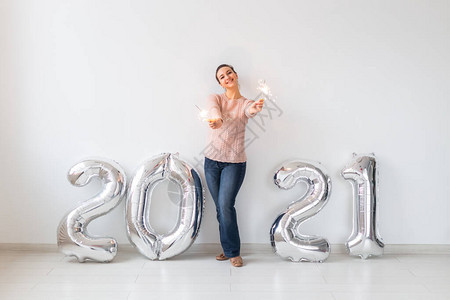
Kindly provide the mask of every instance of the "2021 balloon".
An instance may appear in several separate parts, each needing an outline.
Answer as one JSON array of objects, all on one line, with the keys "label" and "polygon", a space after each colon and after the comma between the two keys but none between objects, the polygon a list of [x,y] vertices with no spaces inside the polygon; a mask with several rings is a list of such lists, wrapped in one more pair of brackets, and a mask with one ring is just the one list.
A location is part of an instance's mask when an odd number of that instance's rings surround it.
[{"label": "2021 balloon", "polygon": [[[163,260],[181,253],[188,249],[195,240],[199,230],[204,206],[204,192],[200,178],[195,170],[172,154],[162,154],[148,161],[138,169],[131,185],[127,200],[126,211],[127,232],[130,240],[142,254],[151,259]],[[125,195],[127,188],[125,171],[116,163],[105,159],[89,159],[81,162],[72,167],[68,174],[69,181],[75,186],[83,186],[89,183],[92,178],[97,177],[103,182],[103,190],[98,194],[67,214],[60,222],[57,232],[58,247],[64,254],[77,257],[78,261],[92,260],[102,262],[108,262],[114,259],[117,252],[117,242],[112,238],[91,237],[87,233],[87,225],[94,219],[107,213],[117,206]],[[279,256],[295,261],[323,262],[329,256],[330,248],[328,241],[322,237],[301,235],[298,230],[301,224],[316,214],[327,204],[331,191],[331,180],[321,169],[320,164],[298,161],[293,161],[283,165],[275,174],[274,181],[279,188],[290,189],[299,181],[307,182],[308,192],[300,199],[292,203],[285,212],[279,215],[273,224],[270,233],[272,247]],[[354,201],[353,216],[353,231],[346,244],[348,254],[364,258],[382,255],[384,246],[377,231],[377,207],[378,175],[375,155],[354,155],[354,160],[341,172],[342,176],[352,184]],[[150,227],[149,210],[153,188],[163,180],[169,180],[180,188],[181,194],[171,193],[180,197],[179,201],[171,199],[179,204],[179,213],[176,227],[166,235],[159,234]]]},{"label": "2021 balloon", "polygon": [[342,170],[341,175],[350,182],[353,188],[353,201],[354,205],[353,212],[353,231],[346,244],[349,255],[356,256],[366,259],[371,256],[381,256],[383,253],[384,245],[378,236],[376,223],[378,194],[377,193],[378,184],[377,179],[378,175],[376,159],[374,155],[358,155],[354,154],[353,161]]},{"label": "2021 balloon", "polygon": [[298,161],[293,161],[283,165],[275,174],[274,179],[275,184],[280,188],[285,189],[291,189],[297,182],[302,181],[308,185],[308,191],[302,198],[290,204],[286,211],[278,216],[273,224],[270,232],[271,244],[275,253],[282,257],[297,262],[301,261],[314,262],[322,262],[328,258],[330,251],[330,245],[326,239],[318,236],[309,236],[298,233],[298,228],[302,223],[316,214],[325,206],[330,196],[331,190],[331,181],[329,177],[323,173],[318,163]]},{"label": "2021 balloon", "polygon": [[75,256],[80,263],[86,260],[92,260],[100,262],[108,262],[113,260],[117,252],[117,243],[115,239],[107,237],[93,237],[89,236],[86,229],[88,225],[92,220],[109,212],[119,204],[126,193],[126,175],[122,168],[115,162],[104,159],[91,159],[82,161],[71,168],[68,174],[68,178],[71,183],[76,186],[84,186],[90,182],[92,178],[98,177],[103,182],[103,190],[92,198],[84,202],[79,206],[67,214],[61,221],[58,227],[57,236],[57,243],[60,251],[69,256]]},{"label": "2021 balloon", "polygon": [[[176,155],[166,153],[155,157],[144,163],[137,171],[130,186],[127,198],[126,212],[127,232],[129,240],[139,251],[143,255],[152,260],[163,260],[174,256],[180,254],[189,248],[195,240],[199,230],[204,206],[204,192],[202,186],[201,180],[196,171],[187,164],[179,159]],[[169,180],[176,184],[181,188],[180,201],[178,201],[179,208],[179,212],[176,226],[166,235],[158,234],[150,225],[149,210],[152,192],[156,185],[164,180]]]}]

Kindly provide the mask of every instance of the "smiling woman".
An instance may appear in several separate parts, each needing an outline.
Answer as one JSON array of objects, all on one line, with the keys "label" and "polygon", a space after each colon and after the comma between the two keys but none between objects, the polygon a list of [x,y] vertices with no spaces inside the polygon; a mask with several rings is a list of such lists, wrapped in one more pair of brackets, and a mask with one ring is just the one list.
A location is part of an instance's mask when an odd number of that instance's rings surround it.
[{"label": "smiling woman", "polygon": [[219,226],[220,237],[223,253],[216,256],[216,260],[230,260],[232,265],[239,268],[244,264],[240,255],[240,240],[235,207],[236,197],[244,179],[246,169],[245,138],[245,128],[249,118],[253,117],[263,109],[263,99],[257,102],[247,99],[240,94],[237,74],[231,65],[223,64],[216,69],[216,80],[225,89],[225,93],[211,95],[208,99],[208,108],[210,115],[209,125],[211,129],[209,137],[209,142],[205,156],[205,175],[207,184],[215,204]]},{"label": "smiling woman", "polygon": [[[235,76],[237,80],[237,74],[234,69],[231,65],[223,64],[222,64],[218,66],[216,70],[216,79],[220,85],[222,80],[223,81],[225,77],[225,74],[229,76],[233,76],[233,73]],[[223,68],[225,70],[220,70]],[[219,75],[219,71],[221,71],[220,73]]]}]

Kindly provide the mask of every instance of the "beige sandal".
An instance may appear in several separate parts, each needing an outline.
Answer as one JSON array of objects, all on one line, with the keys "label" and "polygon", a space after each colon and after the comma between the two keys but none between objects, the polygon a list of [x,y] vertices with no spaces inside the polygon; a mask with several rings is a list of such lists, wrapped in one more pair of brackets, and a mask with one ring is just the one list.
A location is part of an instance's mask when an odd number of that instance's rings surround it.
[{"label": "beige sandal", "polygon": [[243,261],[241,256],[237,256],[237,257],[230,258],[230,263],[231,261],[232,266],[237,267],[242,267],[243,265]]},{"label": "beige sandal", "polygon": [[224,261],[230,259],[223,254],[225,253],[222,253],[216,256],[216,260],[220,261]]}]

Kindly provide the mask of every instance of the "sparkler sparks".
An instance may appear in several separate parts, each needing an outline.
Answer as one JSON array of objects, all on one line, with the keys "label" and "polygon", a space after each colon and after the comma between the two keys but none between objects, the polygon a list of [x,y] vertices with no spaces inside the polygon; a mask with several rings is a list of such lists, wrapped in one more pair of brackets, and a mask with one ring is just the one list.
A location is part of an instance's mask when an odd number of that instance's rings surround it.
[{"label": "sparkler sparks", "polygon": [[209,112],[207,110],[203,110],[198,106],[194,104],[195,107],[199,110],[198,117],[202,122],[206,122],[209,121],[210,117],[209,119]]},{"label": "sparkler sparks", "polygon": [[266,83],[265,80],[262,79],[258,81],[258,85],[257,90],[258,90],[264,94],[269,97],[273,95],[272,94],[270,88]]}]

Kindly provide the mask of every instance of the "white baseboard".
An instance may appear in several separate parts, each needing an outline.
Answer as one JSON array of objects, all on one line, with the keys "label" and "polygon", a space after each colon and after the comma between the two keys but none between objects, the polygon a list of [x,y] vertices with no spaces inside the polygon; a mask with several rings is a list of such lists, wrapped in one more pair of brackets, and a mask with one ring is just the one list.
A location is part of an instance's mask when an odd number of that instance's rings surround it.
[{"label": "white baseboard", "polygon": [[385,249],[384,253],[387,254],[446,254],[450,255],[450,244],[393,244],[389,245],[385,245]]},{"label": "white baseboard", "polygon": [[[450,255],[450,244],[385,244],[384,254],[446,254]],[[49,252],[58,252],[57,244],[42,244],[0,243],[0,251],[26,251]],[[242,246],[241,251],[244,255],[252,253],[272,253],[273,251],[270,244],[250,243],[244,243]],[[199,243],[191,246],[188,250],[191,253],[218,253],[222,250],[219,244],[211,243]],[[344,254],[347,252],[344,244],[331,244],[331,254]],[[120,243],[119,246],[119,251],[135,251],[132,245],[124,243]]]}]

